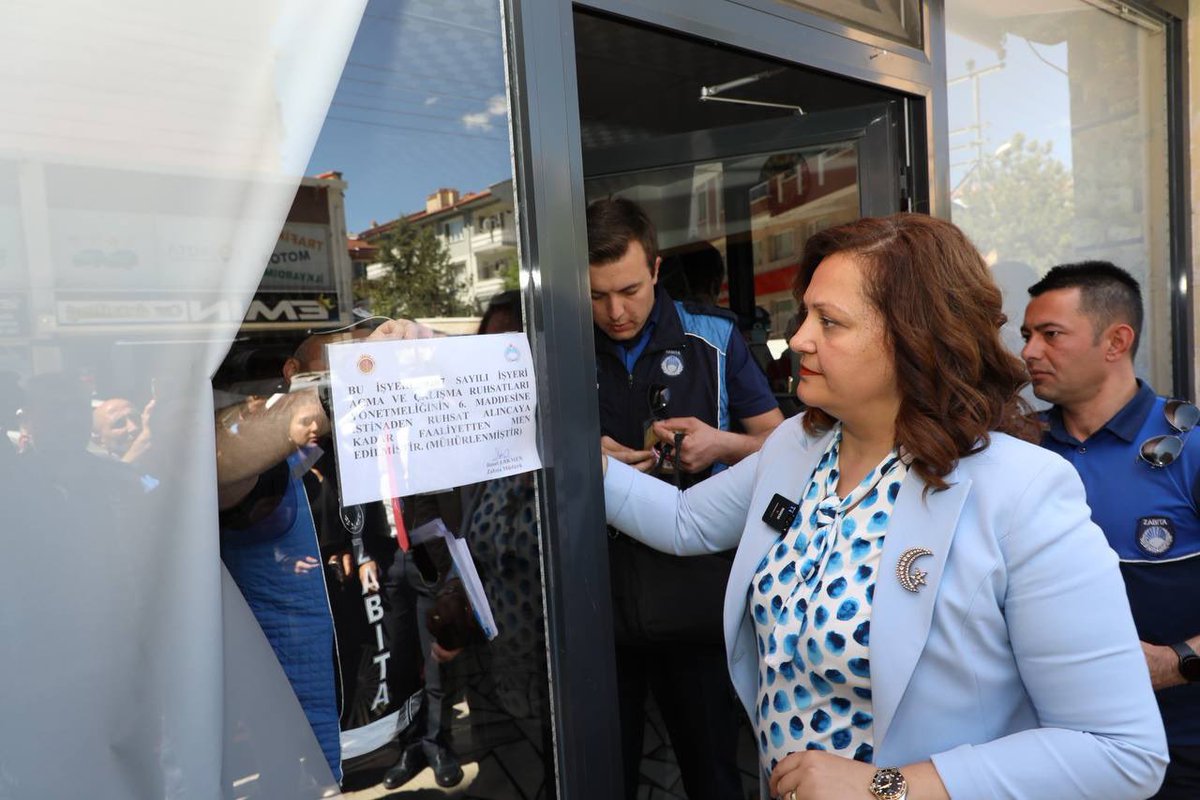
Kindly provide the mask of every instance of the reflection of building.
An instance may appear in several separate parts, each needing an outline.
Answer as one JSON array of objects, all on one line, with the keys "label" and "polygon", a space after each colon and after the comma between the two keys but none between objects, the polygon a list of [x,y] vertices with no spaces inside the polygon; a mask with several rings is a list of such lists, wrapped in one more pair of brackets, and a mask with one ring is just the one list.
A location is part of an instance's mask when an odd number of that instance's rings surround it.
[{"label": "reflection of building", "polygon": [[[796,308],[792,292],[795,271],[807,239],[820,230],[860,216],[858,171],[859,153],[853,142],[835,142],[828,144],[784,150],[767,155],[747,157],[728,164],[703,162],[610,179],[593,194],[616,193],[640,203],[658,226],[659,244],[664,257],[687,254],[696,250],[698,241],[711,244],[729,264],[730,241],[727,232],[739,233],[740,222],[729,220],[725,206],[727,195],[734,196],[748,217],[753,269],[753,302],[770,314],[769,338],[781,338]],[[720,305],[730,304],[728,282],[717,299]]]},{"label": "reflection of building", "polygon": [[[479,308],[484,307],[491,297],[503,290],[505,269],[517,259],[512,184],[511,180],[494,184],[483,190],[462,195],[457,189],[441,188],[427,197],[425,209],[401,218],[414,225],[433,228],[439,240],[448,250],[451,262],[465,287],[464,300]],[[377,243],[400,220],[394,220],[374,226],[358,235],[355,240],[360,247]],[[382,276],[383,265],[374,262],[366,267],[366,278],[371,279]]]},{"label": "reflection of building", "polygon": [[752,239],[753,243],[755,303],[771,313],[771,338],[783,336],[788,320],[796,311],[792,285],[804,244],[812,235],[833,225],[853,220],[859,215],[857,173],[858,154],[853,144],[838,144],[818,150],[776,154],[763,165],[761,181],[749,189]]},{"label": "reflection of building", "polygon": [[348,236],[347,241],[347,247],[352,267],[352,275],[355,280],[366,277],[368,268],[375,260],[379,250],[366,241],[356,236]]},{"label": "reflection of building", "polygon": [[[110,207],[101,210],[58,204],[45,212],[49,261],[30,298],[37,315],[37,335],[124,334],[186,329],[202,331],[241,320],[252,330],[305,330],[316,325],[341,324],[348,316],[351,304],[349,256],[346,250],[332,245],[345,239],[344,195],[346,186],[338,172],[302,178],[272,248],[264,257],[260,282],[248,304],[242,292],[230,290],[220,279],[237,265],[237,222],[192,213],[182,198],[176,207],[135,199],[171,185],[173,197],[186,198],[195,178],[185,174],[149,178],[135,173],[113,170],[105,173],[108,184],[117,186]],[[0,332],[24,332],[24,299],[9,300],[0,293]],[[78,177],[61,167],[50,168],[72,182],[94,179],[92,173]],[[237,188],[232,180],[222,188]]]}]

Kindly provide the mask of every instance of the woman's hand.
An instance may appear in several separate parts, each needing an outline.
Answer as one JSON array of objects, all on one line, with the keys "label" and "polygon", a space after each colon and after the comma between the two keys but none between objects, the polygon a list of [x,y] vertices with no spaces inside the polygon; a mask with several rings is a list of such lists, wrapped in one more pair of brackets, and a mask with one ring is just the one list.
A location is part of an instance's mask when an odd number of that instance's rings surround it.
[{"label": "woman's hand", "polygon": [[877,768],[869,764],[823,751],[809,750],[791,754],[778,763],[770,778],[770,795],[783,800],[873,800],[869,787]]},{"label": "woman's hand", "polygon": [[[601,441],[602,454],[609,456],[630,465],[643,472],[651,471],[657,462],[656,454],[651,450],[634,450],[621,444],[608,436],[602,436]],[[605,462],[602,467],[606,471],[607,463]]]},{"label": "woman's hand", "polygon": [[[770,778],[770,794],[782,800],[874,800],[869,787],[878,767],[824,751],[795,752],[778,763]],[[949,795],[936,769],[930,760],[899,767],[907,783],[909,796],[926,800],[950,800]]]}]

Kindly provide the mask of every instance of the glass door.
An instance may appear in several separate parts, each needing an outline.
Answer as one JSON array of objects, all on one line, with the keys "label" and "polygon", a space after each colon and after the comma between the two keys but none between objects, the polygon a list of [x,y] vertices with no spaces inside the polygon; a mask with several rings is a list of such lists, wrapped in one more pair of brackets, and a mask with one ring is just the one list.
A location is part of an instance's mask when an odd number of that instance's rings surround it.
[{"label": "glass door", "polygon": [[[622,196],[640,203],[655,221],[664,258],[661,278],[673,298],[728,307],[738,314],[754,355],[767,373],[785,411],[795,411],[793,370],[786,342],[794,328],[796,305],[790,288],[806,239],[821,229],[861,217],[899,212],[902,204],[895,103],[879,103],[854,108],[820,112],[668,136],[654,140],[584,152],[587,202],[603,197]],[[719,253],[726,270],[721,271],[715,259],[696,256],[710,247]]]},{"label": "glass door", "polygon": [[[794,395],[795,364],[785,344],[796,324],[796,306],[790,289],[806,240],[821,229],[861,217],[891,214],[906,208],[905,95],[673,31],[577,10],[573,22],[585,201],[620,196],[640,204],[655,225],[662,262],[658,279],[672,299],[725,307],[737,316],[738,327],[786,415],[800,410]],[[621,743],[626,762],[625,785],[636,779],[637,797],[696,798],[715,785],[729,797],[728,782],[741,782],[739,797],[758,793],[758,759],[749,724],[743,720],[735,737],[692,735],[688,713],[681,711],[676,686],[712,686],[726,678],[721,645],[691,642],[687,657],[662,641],[618,642],[616,648],[618,694],[625,712]],[[643,574],[610,556],[615,618],[626,619],[642,597]],[[718,698],[697,688],[690,702],[712,714],[708,731],[726,731],[744,716],[738,708],[728,722]],[[645,662],[688,663],[688,669],[648,669]],[[701,587],[697,572],[693,597],[708,597],[714,586]],[[645,723],[639,726],[629,708],[641,705]]]}]

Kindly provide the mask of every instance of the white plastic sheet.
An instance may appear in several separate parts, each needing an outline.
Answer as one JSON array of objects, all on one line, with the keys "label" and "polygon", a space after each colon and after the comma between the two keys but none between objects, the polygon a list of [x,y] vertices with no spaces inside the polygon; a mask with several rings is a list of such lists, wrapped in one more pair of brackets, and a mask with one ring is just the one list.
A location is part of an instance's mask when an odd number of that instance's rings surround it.
[{"label": "white plastic sheet", "polygon": [[[334,791],[332,778],[275,657],[219,560],[210,377],[223,357],[274,247],[362,14],[364,2],[210,0],[201,3],[59,0],[53,3],[8,3],[0,31],[0,102],[7,111],[0,132],[0,334],[0,371],[28,381],[42,376],[45,392],[24,398],[47,444],[56,435],[71,447],[43,461],[41,473],[4,457],[0,505],[5,509],[2,542],[12,561],[0,605],[0,798],[105,798],[320,797]],[[78,371],[97,342],[110,349],[125,375],[138,375],[156,394],[153,455],[143,466],[155,487],[134,501],[138,513],[109,515],[102,473],[81,468],[71,431],[77,407],[64,402],[58,423],[52,375]]]}]

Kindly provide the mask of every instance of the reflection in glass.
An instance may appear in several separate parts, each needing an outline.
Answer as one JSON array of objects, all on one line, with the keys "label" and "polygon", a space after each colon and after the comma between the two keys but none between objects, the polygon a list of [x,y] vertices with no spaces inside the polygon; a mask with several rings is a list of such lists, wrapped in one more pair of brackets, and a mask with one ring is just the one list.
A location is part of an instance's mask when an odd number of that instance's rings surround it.
[{"label": "reflection in glass", "polygon": [[1063,4],[1050,11],[1027,14],[1003,4],[955,0],[946,4],[948,87],[951,147],[952,218],[969,234],[992,266],[1005,294],[1006,339],[1019,350],[1019,327],[1030,286],[1054,264],[1091,259],[1109,260],[1128,270],[1141,284],[1146,303],[1145,344],[1137,350],[1136,368],[1160,389],[1171,385],[1170,343],[1169,214],[1166,111],[1166,35],[1161,23],[1126,7],[1120,16],[1085,0]]},{"label": "reflection in glass", "polygon": [[[767,373],[774,391],[787,399],[795,391],[790,377],[796,372],[786,343],[796,326],[796,306],[791,284],[806,240],[819,230],[859,218],[858,147],[852,142],[830,144],[590,179],[587,183],[587,199],[616,194],[639,202],[658,223],[659,242],[663,258],[660,280],[674,299],[728,306],[729,292],[724,263],[730,237],[743,240],[748,229],[752,255],[754,303],[759,312],[747,335],[752,353]],[[724,203],[730,192],[740,194],[748,219],[729,218]]]},{"label": "reflection in glass", "polygon": [[[437,320],[441,332],[474,332],[488,300],[516,279],[517,262],[500,6],[489,0],[258,4],[216,0],[199,6],[74,8],[69,16],[35,5],[11,9],[4,48],[23,70],[0,78],[5,97],[23,116],[0,135],[0,267],[0,488],[8,554],[20,566],[8,577],[0,631],[7,645],[0,731],[0,796],[61,797],[159,797],[317,798],[378,783],[427,718],[441,713],[443,742],[461,763],[462,776],[420,765],[413,788],[449,776],[477,797],[549,796],[544,640],[528,633],[541,628],[539,539],[530,479],[521,484],[512,511],[521,536],[495,535],[484,561],[518,567],[502,591],[528,613],[504,662],[528,690],[525,706],[505,705],[476,683],[502,674],[474,644],[445,665],[442,702],[431,702],[428,626],[420,598],[392,602],[386,584],[398,555],[396,529],[417,524],[418,499],[343,507],[323,403],[325,344],[369,332],[370,326],[329,334],[377,311]],[[387,243],[352,235],[404,219],[420,237]],[[387,306],[371,284],[383,273],[390,281]]]},{"label": "reflection in glass", "polygon": [[855,28],[876,33],[918,48],[922,47],[921,0],[776,0],[781,2],[802,7],[806,10],[843,22]]},{"label": "reflection in glass", "polygon": [[[554,793],[544,759],[552,758],[534,475],[529,474],[464,488],[446,475],[446,491],[349,506],[342,505],[337,460],[323,398],[329,382],[325,346],[377,335],[385,318],[415,319],[437,336],[520,330],[518,264],[499,5],[484,0],[369,2],[303,181],[260,281],[251,311],[213,382],[219,408],[217,440],[222,522],[222,558],[266,635],[346,796],[383,790],[468,792],[472,797],[548,797]],[[445,540],[430,532],[440,529],[467,542],[501,632],[494,641],[484,641]]]},{"label": "reflection in glass", "polygon": [[[67,19],[57,10],[34,6],[9,9],[3,47],[23,70],[0,77],[5,101],[28,112],[0,135],[0,255],[0,458],[7,553],[23,566],[7,579],[1,634],[7,645],[0,731],[0,795],[39,797],[320,797],[335,788],[334,773],[271,647],[220,562],[211,376],[235,336],[277,242],[331,90],[311,76],[338,71],[362,10],[353,3],[323,8],[303,0],[265,5],[218,0],[195,7],[76,6]],[[259,298],[251,319],[277,326],[321,317],[336,287],[316,282],[308,295]],[[309,552],[283,548],[273,566],[292,583],[304,582]],[[309,247],[330,260],[333,237]],[[305,277],[334,274],[316,259]],[[288,241],[314,238],[300,229]]]}]

